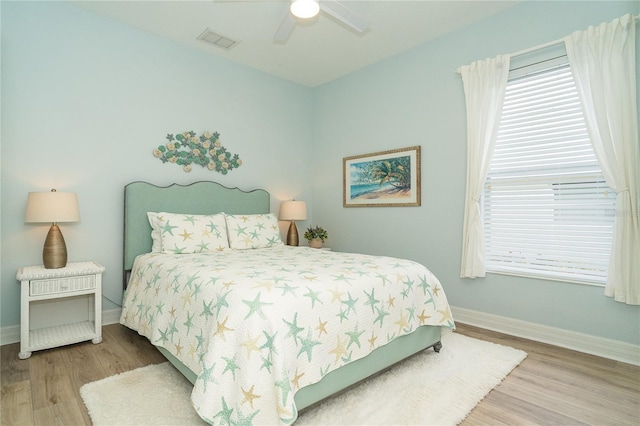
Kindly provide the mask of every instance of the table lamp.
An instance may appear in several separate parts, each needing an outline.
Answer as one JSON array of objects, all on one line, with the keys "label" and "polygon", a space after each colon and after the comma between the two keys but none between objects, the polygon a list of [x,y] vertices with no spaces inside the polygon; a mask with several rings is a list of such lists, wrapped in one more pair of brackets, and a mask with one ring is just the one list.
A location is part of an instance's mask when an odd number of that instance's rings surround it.
[{"label": "table lamp", "polygon": [[297,228],[295,224],[295,220],[306,220],[307,216],[306,205],[304,201],[297,201],[293,200],[291,201],[285,201],[281,203],[279,215],[280,220],[291,220],[290,225],[288,230],[286,244],[293,246],[299,246],[299,237]]},{"label": "table lamp", "polygon": [[54,269],[66,267],[67,262],[67,251],[65,242],[62,234],[57,224],[63,222],[77,222],[80,220],[78,202],[76,193],[62,192],[57,192],[54,188],[49,192],[30,192],[28,196],[25,214],[25,223],[51,223],[44,245],[43,252],[43,261],[45,269]]}]

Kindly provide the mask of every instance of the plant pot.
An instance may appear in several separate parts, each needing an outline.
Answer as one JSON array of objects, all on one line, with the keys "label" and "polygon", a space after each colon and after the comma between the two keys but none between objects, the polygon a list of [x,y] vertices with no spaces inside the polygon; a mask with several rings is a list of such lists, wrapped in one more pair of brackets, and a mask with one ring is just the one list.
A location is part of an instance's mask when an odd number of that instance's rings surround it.
[{"label": "plant pot", "polygon": [[314,239],[309,240],[309,246],[313,248],[322,248],[323,244],[323,242],[322,240],[318,238],[314,238]]}]

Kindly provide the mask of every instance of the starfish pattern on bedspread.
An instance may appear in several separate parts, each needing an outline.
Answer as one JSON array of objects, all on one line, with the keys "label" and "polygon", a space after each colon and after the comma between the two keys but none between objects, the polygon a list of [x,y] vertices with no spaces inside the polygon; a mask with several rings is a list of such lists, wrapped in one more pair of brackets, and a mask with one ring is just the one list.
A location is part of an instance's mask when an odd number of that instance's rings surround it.
[{"label": "starfish pattern on bedspread", "polygon": [[170,352],[198,376],[191,396],[194,406],[202,418],[212,424],[290,424],[298,417],[293,398],[298,389],[317,382],[330,372],[352,361],[362,358],[378,347],[423,325],[454,327],[449,306],[441,284],[426,267],[409,260],[336,252],[299,247],[279,246],[271,248],[188,254],[149,253],[139,256],[135,261],[129,285],[124,297],[121,323],[137,331]]}]

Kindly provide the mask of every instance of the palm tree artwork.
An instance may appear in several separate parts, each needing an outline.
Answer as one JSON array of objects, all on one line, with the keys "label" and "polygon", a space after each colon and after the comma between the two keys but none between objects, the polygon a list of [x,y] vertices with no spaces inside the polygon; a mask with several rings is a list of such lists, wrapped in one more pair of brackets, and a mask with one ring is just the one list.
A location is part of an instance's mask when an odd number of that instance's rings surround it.
[{"label": "palm tree artwork", "polygon": [[385,198],[389,197],[398,198],[410,197],[411,189],[411,157],[407,155],[351,164],[351,199],[360,198],[374,199],[375,198]]}]

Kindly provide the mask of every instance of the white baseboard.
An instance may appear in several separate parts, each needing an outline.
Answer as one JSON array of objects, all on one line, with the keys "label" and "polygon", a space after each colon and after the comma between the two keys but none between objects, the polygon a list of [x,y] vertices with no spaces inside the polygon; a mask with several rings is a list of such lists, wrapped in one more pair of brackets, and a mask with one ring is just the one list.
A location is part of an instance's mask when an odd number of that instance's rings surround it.
[{"label": "white baseboard", "polygon": [[20,328],[19,324],[14,326],[4,327],[0,329],[0,345],[12,344],[20,341]]},{"label": "white baseboard", "polygon": [[640,346],[624,342],[567,330],[519,320],[452,306],[454,321],[511,335],[557,346],[606,358],[635,365],[640,365]]},{"label": "white baseboard", "polygon": [[121,308],[116,308],[118,309],[115,309],[103,311],[103,317],[102,319],[103,325],[108,325],[112,324],[119,323],[121,314]]},{"label": "white baseboard", "polygon": [[[640,365],[640,346],[624,342],[533,323],[462,308],[451,306],[455,321],[519,337],[541,342],[635,365]],[[0,345],[15,343],[20,341],[20,325],[0,328]],[[103,325],[119,323],[121,309],[103,311]]]},{"label": "white baseboard", "polygon": [[[4,345],[9,344],[20,342],[20,325],[11,326],[0,328],[0,345]],[[102,321],[103,325],[107,325],[117,323],[119,323],[121,310],[120,308],[116,309],[108,310],[102,312]]]}]

